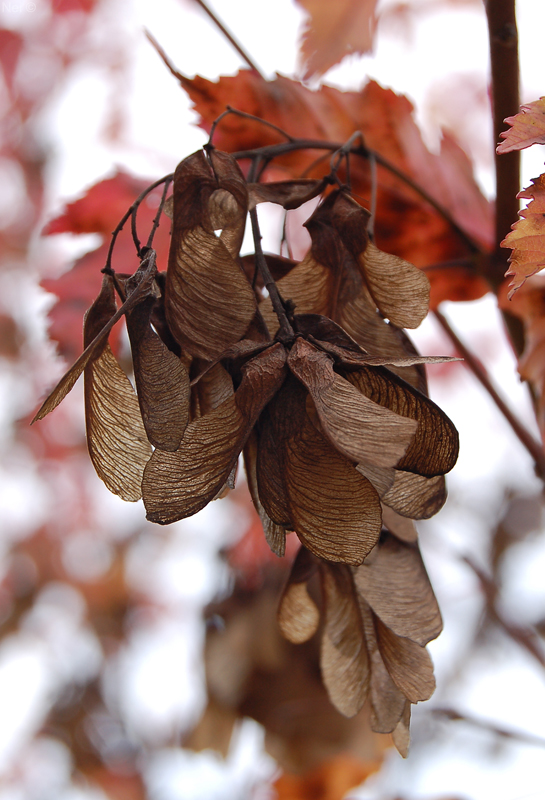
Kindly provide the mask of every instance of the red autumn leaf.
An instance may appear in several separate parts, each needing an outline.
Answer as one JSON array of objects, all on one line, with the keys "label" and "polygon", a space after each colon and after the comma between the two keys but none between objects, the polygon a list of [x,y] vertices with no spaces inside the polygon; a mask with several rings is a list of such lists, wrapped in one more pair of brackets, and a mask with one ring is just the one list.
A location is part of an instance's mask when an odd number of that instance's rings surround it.
[{"label": "red autumn leaf", "polygon": [[76,234],[83,233],[100,233],[109,237],[112,231],[134,201],[147,186],[149,182],[120,171],[111,178],[105,179],[90,187],[82,197],[68,204],[62,214],[49,222],[43,230],[43,235],[49,235],[68,232]]},{"label": "red autumn leaf", "polygon": [[[314,92],[297,82],[280,75],[268,82],[252,71],[241,70],[236,76],[222,76],[216,83],[197,76],[191,80],[179,74],[181,85],[189,95],[200,117],[200,125],[209,132],[214,119],[229,105],[278,125],[294,137],[346,142],[355,130],[361,130],[366,145],[378,153],[419,186],[425,186],[430,196],[444,208],[467,236],[485,249],[490,249],[493,241],[493,210],[475,182],[469,158],[448,133],[444,136],[440,154],[433,154],[426,147],[413,116],[413,107],[409,100],[371,81],[359,92],[343,92],[327,85]],[[446,220],[407,183],[378,165],[379,184],[377,201],[376,242],[381,250],[400,256],[421,267],[471,255],[471,248]],[[257,122],[230,115],[221,121],[213,141],[218,148],[232,152],[283,142],[281,134]],[[298,177],[314,163],[320,152],[308,150],[287,154],[275,160],[276,167],[284,170],[286,177]],[[364,202],[371,196],[368,163],[355,157],[350,164],[353,193]],[[468,295],[472,297],[486,293],[483,284],[469,277]],[[318,177],[330,168],[322,165],[321,169],[313,167],[312,177]],[[389,220],[394,217],[397,222],[393,226]]]},{"label": "red autumn leaf", "polygon": [[363,55],[371,50],[376,24],[375,10],[378,0],[336,0],[335,4],[327,0],[297,0],[309,15],[301,44],[301,54],[305,67],[304,80],[322,75],[330,68],[339,62],[347,55],[353,53]]},{"label": "red autumn leaf", "polygon": [[19,60],[20,55],[23,48],[23,37],[18,32],[6,29],[0,29],[0,63],[2,68],[3,76],[6,84],[11,94],[13,87],[13,82],[14,76]]},{"label": "red autumn leaf", "polygon": [[512,225],[512,230],[501,243],[501,247],[512,248],[513,252],[509,258],[510,267],[505,276],[514,276],[510,286],[509,298],[523,285],[527,278],[545,267],[545,173],[535,179],[532,179],[533,187],[529,187],[518,194],[518,198],[531,200],[526,209],[519,212],[521,219]]},{"label": "red autumn leaf", "polygon": [[508,130],[500,133],[500,137],[505,140],[498,145],[496,150],[497,154],[504,154],[512,151],[524,149],[534,144],[545,144],[545,96],[538,100],[522,106],[519,113],[503,121],[512,127]]}]

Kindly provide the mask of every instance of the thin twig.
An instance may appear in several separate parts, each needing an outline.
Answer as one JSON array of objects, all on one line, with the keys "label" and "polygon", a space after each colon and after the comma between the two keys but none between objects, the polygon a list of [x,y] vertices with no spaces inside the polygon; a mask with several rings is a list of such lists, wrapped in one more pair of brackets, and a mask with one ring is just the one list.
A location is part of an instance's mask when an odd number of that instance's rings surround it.
[{"label": "thin twig", "polygon": [[257,122],[276,131],[289,142],[295,141],[294,137],[275,124],[249,113],[241,111],[228,105],[225,111],[216,118],[212,124],[208,144],[205,146],[209,148],[212,146],[212,140],[216,129],[219,123],[227,116],[231,114],[239,117]]},{"label": "thin twig", "polygon": [[[481,245],[463,230],[454,219],[448,210],[409,176],[375,151],[371,150],[362,144],[350,148],[350,153],[368,159],[372,153],[378,164],[397,177],[437,211],[472,252],[477,253],[483,253]],[[295,141],[263,146],[255,149],[237,151],[231,154],[238,160],[247,159],[251,160],[257,157],[272,159],[299,150],[324,150],[337,151],[344,146],[341,143],[316,139],[295,139]]]},{"label": "thin twig", "polygon": [[536,659],[541,666],[545,668],[545,654],[539,642],[539,638],[534,630],[530,627],[517,625],[506,619],[502,612],[498,608],[498,588],[496,584],[475,562],[469,555],[461,558],[471,569],[479,580],[486,602],[486,609],[491,619],[512,639]]},{"label": "thin twig", "polygon": [[203,0],[194,0],[206,13],[225,37],[230,43],[249,67],[265,80],[265,79],[262,73],[250,57],[224,25],[216,16]]},{"label": "thin twig", "polygon": [[151,248],[153,245],[153,240],[157,229],[160,223],[161,216],[165,205],[166,197],[171,181],[169,177],[165,181],[162,195],[153,223],[147,242],[147,248]]},{"label": "thin twig", "polygon": [[517,436],[534,460],[537,474],[541,477],[545,478],[545,454],[541,445],[523,425],[507,405],[492,383],[485,369],[474,355],[460,339],[440,310],[436,310],[434,314],[437,320],[464,359],[466,364],[486,390]]},{"label": "thin twig", "polygon": [[533,735],[522,731],[518,731],[504,727],[495,722],[478,718],[448,707],[431,709],[431,713],[435,716],[442,717],[452,721],[460,721],[489,732],[501,738],[519,741],[532,746],[541,747],[545,747],[545,738]]}]

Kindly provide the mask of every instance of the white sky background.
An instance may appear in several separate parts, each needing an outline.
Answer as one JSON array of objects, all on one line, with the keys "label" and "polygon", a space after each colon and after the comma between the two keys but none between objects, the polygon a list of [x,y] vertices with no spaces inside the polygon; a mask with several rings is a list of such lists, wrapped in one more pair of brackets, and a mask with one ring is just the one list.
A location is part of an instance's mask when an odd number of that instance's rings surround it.
[{"label": "white sky background", "polygon": [[[468,552],[484,562],[484,536],[491,513],[497,513],[506,486],[530,494],[541,490],[527,455],[471,375],[460,370],[449,381],[431,381],[432,396],[460,427],[461,460],[449,478],[451,499],[438,518],[421,527],[422,545],[445,619],[445,632],[432,647],[439,687],[433,700],[414,714],[412,755],[405,763],[393,753],[381,775],[352,796],[375,800],[396,796],[431,798],[451,793],[476,800],[541,800],[545,797],[544,750],[505,742],[498,750],[492,737],[455,722],[439,731],[434,747],[423,747],[430,706],[452,705],[510,728],[544,737],[545,679],[525,653],[499,635],[496,642],[462,678],[451,675],[451,667],[463,648],[467,627],[481,611],[473,575],[451,556]],[[204,143],[206,135],[195,127],[187,98],[141,33],[147,27],[183,73],[214,78],[244,66],[236,53],[191,1],[114,0],[104,3],[93,35],[106,60],[114,58],[118,47],[131,53],[129,68],[114,86],[105,84],[106,71],[93,64],[73,72],[43,116],[44,133],[52,152],[48,189],[50,214],[118,166],[151,178],[172,171],[177,162]],[[359,88],[367,75],[412,97],[429,146],[438,146],[437,121],[453,126],[462,139],[468,139],[484,189],[492,193],[488,113],[484,104],[467,115],[458,100],[451,75],[463,73],[466,86],[485,93],[488,56],[485,19],[478,3],[461,4],[456,12],[430,15],[417,29],[395,37],[380,29],[375,57],[348,59],[323,79],[345,88]],[[146,719],[159,726],[188,712],[188,692],[194,663],[178,667],[187,677],[180,690],[180,671],[165,669],[164,663],[190,658],[182,646],[184,637],[193,636],[197,653],[200,635],[194,626],[199,603],[207,601],[214,577],[205,571],[218,540],[203,538],[207,519],[173,536],[149,581],[157,583],[152,591],[168,593],[172,614],[168,624],[135,642],[135,664],[124,699],[129,706],[137,695]],[[164,750],[164,759],[150,768],[150,789],[157,800],[230,799],[236,783],[242,799],[257,775],[271,774],[271,763],[257,756],[261,747],[259,730],[250,724],[236,743],[229,774],[217,759]],[[216,0],[210,4],[269,77],[276,71],[293,76],[302,14],[290,0]],[[55,664],[55,643],[41,631],[37,648],[0,655],[0,767],[21,738],[30,732],[55,675],[45,678],[43,663]],[[463,337],[482,358],[514,408],[534,431],[533,413],[520,381],[491,298],[471,304],[447,304],[445,311]],[[507,582],[506,608],[520,622],[530,623],[545,614],[545,543],[542,535],[519,548]],[[542,41],[545,19],[544,0],[519,0],[519,26],[524,102],[545,94]],[[110,118],[113,93],[121,94],[129,122],[119,142],[112,144],[104,133]],[[424,352],[441,352],[441,336],[430,320],[414,338]],[[524,153],[524,186],[543,169],[543,148],[535,147]],[[14,25],[35,25],[41,11],[38,0],[34,14],[1,20]],[[131,564],[136,580],[148,558],[136,548]],[[0,800],[35,799],[37,793],[11,794],[0,789]],[[30,696],[26,714],[9,698]],[[36,631],[29,622],[26,642],[36,641]],[[77,623],[68,617],[61,623],[69,633]],[[193,594],[179,590],[193,576]],[[271,223],[269,248],[275,246],[276,228]],[[107,508],[122,513],[115,497]],[[202,703],[202,686],[192,690]],[[188,603],[196,608],[193,619],[187,612]],[[48,241],[45,252],[60,246]],[[60,602],[57,596],[43,602]]]}]

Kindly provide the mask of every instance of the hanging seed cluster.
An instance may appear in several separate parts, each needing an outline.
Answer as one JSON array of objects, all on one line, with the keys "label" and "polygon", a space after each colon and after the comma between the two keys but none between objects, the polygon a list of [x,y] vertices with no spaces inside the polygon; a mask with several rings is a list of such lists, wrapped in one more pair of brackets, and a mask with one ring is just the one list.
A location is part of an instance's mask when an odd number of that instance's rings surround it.
[{"label": "hanging seed cluster", "polygon": [[[302,544],[280,603],[278,624],[290,642],[305,642],[321,627],[321,670],[331,701],[344,715],[355,715],[369,697],[374,729],[392,734],[400,752],[407,751],[411,704],[428,698],[434,690],[433,666],[424,646],[441,631],[441,617],[419,553],[413,520],[429,518],[443,505],[446,496],[444,475],[455,465],[459,440],[451,420],[428,398],[423,364],[444,359],[420,357],[401,328],[418,326],[428,312],[429,288],[425,274],[406,261],[380,251],[368,237],[369,214],[341,185],[329,192],[306,223],[313,244],[302,262],[262,254],[255,206],[262,201],[275,202],[289,210],[322,193],[326,182],[247,183],[234,157],[210,148],[187,157],[176,169],[169,212],[172,218],[172,238],[167,273],[158,271],[153,249],[140,248],[141,265],[132,277],[106,270],[101,292],[84,319],[84,353],[43,404],[36,419],[52,411],[84,371],[88,449],[96,471],[110,490],[129,502],[143,498],[149,520],[163,525],[191,516],[233,487],[239,457],[242,453],[251,495],[272,551],[282,557],[287,534],[294,531]],[[124,315],[132,351],[136,393],[107,344],[111,327]],[[257,250],[253,256],[239,257],[249,211]]]}]

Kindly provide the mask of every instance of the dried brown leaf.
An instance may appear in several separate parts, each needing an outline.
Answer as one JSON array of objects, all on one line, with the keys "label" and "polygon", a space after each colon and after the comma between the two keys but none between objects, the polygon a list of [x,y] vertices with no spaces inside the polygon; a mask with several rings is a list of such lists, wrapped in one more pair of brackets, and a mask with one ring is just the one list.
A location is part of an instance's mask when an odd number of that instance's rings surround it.
[{"label": "dried brown leaf", "polygon": [[371,669],[370,690],[371,712],[371,726],[374,731],[380,733],[389,733],[393,731],[402,716],[406,701],[405,695],[399,690],[392,680],[385,666],[379,651],[374,627],[373,614],[366,602],[359,595],[360,605]]},{"label": "dried brown leaf", "polygon": [[306,548],[301,547],[297,555],[279,604],[278,617],[279,627],[285,638],[295,644],[303,643],[312,637],[318,628],[320,618],[320,614],[316,604],[309,594],[306,585],[309,578],[317,569],[316,562]]},{"label": "dried brown leaf", "polygon": [[113,284],[110,276],[104,276],[101,292],[87,313],[86,318],[94,307],[95,310],[88,324],[87,337],[84,341],[84,351],[47,397],[32,421],[33,422],[43,418],[56,408],[73,387],[81,374],[90,361],[101,353],[108,339],[109,334],[114,325],[128,312],[151,293],[157,271],[154,252],[150,251],[133,277],[127,298],[120,308],[116,310],[113,294]]},{"label": "dried brown leaf", "polygon": [[[174,337],[190,355],[214,361],[224,350],[242,337],[252,321],[256,308],[254,293],[236,258],[242,239],[247,203],[247,193],[245,181],[236,162],[231,156],[215,151],[211,157],[215,173],[212,172],[202,152],[195,153],[180,163],[175,171],[173,197],[173,227],[165,294],[165,313]],[[214,232],[221,223],[223,227],[219,237]]]},{"label": "dried brown leaf", "polygon": [[457,460],[459,445],[458,434],[453,424],[443,411],[430,400],[394,374],[382,367],[368,368],[346,373],[346,378],[371,400],[401,415],[419,421],[414,437],[405,454],[397,464],[397,468],[417,473],[427,477],[432,477],[446,473],[453,467]]},{"label": "dried brown leaf", "polygon": [[417,546],[402,543],[393,536],[387,534],[377,545],[369,564],[365,563],[354,570],[354,580],[358,591],[376,614],[396,635],[408,638],[422,646],[438,636],[442,629],[442,622],[439,608]]},{"label": "dried brown leaf", "polygon": [[417,328],[428,313],[430,289],[428,278],[420,269],[397,256],[381,251],[370,241],[360,259],[371,294],[382,314],[390,319],[393,324],[399,327]]},{"label": "dried brown leaf", "polygon": [[313,425],[304,410],[305,394],[297,400],[294,389],[292,395],[282,405],[282,413],[291,427],[288,436],[279,434],[278,410],[275,414],[275,423],[280,442],[282,440],[286,487],[291,520],[299,538],[313,554],[330,561],[360,564],[376,542],[380,533],[381,520],[379,497],[369,481],[359,474],[346,458],[336,451]]},{"label": "dried brown leaf", "polygon": [[364,463],[359,463],[356,468],[370,480],[377,490],[383,504],[389,507],[398,514],[413,519],[427,519],[437,513],[444,504],[447,496],[445,476],[439,476],[428,478],[412,473],[378,467]]},{"label": "dried brown leaf", "polygon": [[179,449],[175,452],[155,451],[145,471],[142,488],[148,519],[161,524],[165,524],[190,516],[206,506],[224,487],[243,447],[262,409],[280,387],[285,377],[285,352],[283,346],[277,344],[250,360],[243,371],[242,381],[236,393],[230,396],[210,412],[188,424]]},{"label": "dried brown leaf", "polygon": [[291,521],[285,483],[281,452],[277,438],[276,440],[273,422],[265,411],[261,421],[258,439],[258,451],[256,469],[257,483],[260,500],[272,521],[279,525],[292,529],[294,525]]},{"label": "dried brown leaf", "polygon": [[306,202],[316,197],[322,192],[326,185],[323,180],[300,179],[296,180],[262,183],[256,183],[248,184],[249,200],[249,207],[253,209],[258,203],[269,202],[281,205],[284,209],[289,210],[297,208]]},{"label": "dried brown leaf", "polygon": [[181,360],[169,350],[151,326],[151,316],[155,300],[150,296],[127,314],[127,328],[132,349],[134,373],[142,419],[148,438],[152,445],[161,449],[175,451],[178,447],[189,418],[189,398],[190,392],[188,372]]},{"label": "dried brown leaf", "polygon": [[382,505],[382,513],[383,525],[400,540],[408,543],[412,543],[418,541],[418,533],[416,527],[411,519],[401,516],[387,506]]},{"label": "dried brown leaf", "polygon": [[369,399],[366,394],[358,391],[346,380],[334,372],[332,358],[303,339],[296,339],[287,361],[291,371],[307,388],[314,402],[324,433],[336,448],[348,458],[356,462],[365,461],[389,468],[399,462],[412,440],[417,426],[406,417],[395,413]]},{"label": "dried brown leaf", "polygon": [[381,622],[380,618],[375,617],[375,628],[379,649],[385,665],[396,686],[401,690],[410,702],[414,703],[429,699],[435,688],[435,681],[431,659],[426,649],[410,639],[398,636],[389,628]]},{"label": "dried brown leaf", "polygon": [[320,662],[322,677],[331,701],[340,712],[348,717],[354,716],[362,707],[367,697],[370,677],[369,662],[360,610],[350,571],[346,566],[324,565],[321,570],[325,610],[325,618],[322,639]]},{"label": "dried brown leaf", "polygon": [[281,558],[285,556],[286,542],[286,531],[284,527],[273,522],[265,510],[260,499],[257,480],[257,462],[258,446],[257,435],[254,430],[251,434],[244,448],[244,462],[248,485],[253,504],[261,520],[266,540],[273,553]]},{"label": "dried brown leaf", "polygon": [[107,344],[99,356],[85,367],[85,386],[84,390],[88,449],[95,470],[110,491],[127,501],[137,501],[142,496],[141,487],[143,472],[152,452],[141,418],[137,397],[130,382],[118,364]]},{"label": "dried brown leaf", "polygon": [[411,703],[406,701],[404,710],[401,719],[392,733],[392,737],[395,747],[403,758],[407,758],[409,753],[410,739],[410,729]]}]

